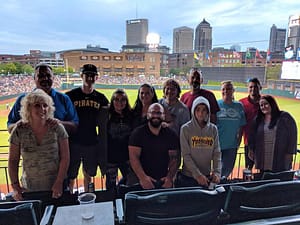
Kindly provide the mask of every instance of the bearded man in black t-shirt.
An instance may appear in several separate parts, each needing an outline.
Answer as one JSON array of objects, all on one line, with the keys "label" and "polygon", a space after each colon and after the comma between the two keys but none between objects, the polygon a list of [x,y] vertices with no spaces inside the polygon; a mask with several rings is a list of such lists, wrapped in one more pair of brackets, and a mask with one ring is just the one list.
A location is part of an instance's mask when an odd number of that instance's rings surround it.
[{"label": "bearded man in black t-shirt", "polygon": [[139,183],[142,189],[165,188],[169,188],[173,187],[173,181],[179,165],[179,140],[174,131],[167,127],[163,127],[162,124],[165,118],[164,109],[159,103],[154,103],[149,107],[147,115],[148,123],[136,128],[131,135],[129,141],[129,152],[130,164],[133,172],[128,176],[127,183],[129,186],[134,184]]}]

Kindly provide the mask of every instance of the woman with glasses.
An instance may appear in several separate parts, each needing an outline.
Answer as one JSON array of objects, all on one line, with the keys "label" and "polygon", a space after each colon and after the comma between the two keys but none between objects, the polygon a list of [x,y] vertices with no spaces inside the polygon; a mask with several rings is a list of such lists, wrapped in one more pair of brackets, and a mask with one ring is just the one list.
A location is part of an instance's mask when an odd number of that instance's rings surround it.
[{"label": "woman with glasses", "polygon": [[128,140],[132,130],[132,120],[133,118],[131,109],[126,92],[122,89],[118,89],[112,94],[111,101],[109,110],[108,131],[108,157],[106,175],[106,186],[107,190],[116,191],[116,182],[118,173],[118,169],[120,170],[123,178],[127,177],[129,166],[128,144]]},{"label": "woman with glasses", "polygon": [[287,112],[280,110],[276,101],[273,96],[268,95],[260,97],[259,104],[260,108],[259,108],[257,116],[254,120],[251,128],[248,141],[250,150],[249,157],[255,160],[255,166],[262,173],[266,171],[275,172],[290,170],[292,167],[293,154],[296,154],[297,146],[297,129],[295,121],[291,115]]}]

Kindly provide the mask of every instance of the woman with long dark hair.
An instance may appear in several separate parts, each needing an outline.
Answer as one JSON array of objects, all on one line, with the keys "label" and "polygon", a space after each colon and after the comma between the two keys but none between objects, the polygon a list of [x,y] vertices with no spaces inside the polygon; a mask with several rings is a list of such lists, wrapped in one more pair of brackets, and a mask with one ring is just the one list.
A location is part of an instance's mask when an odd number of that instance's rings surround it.
[{"label": "woman with long dark hair", "polygon": [[257,116],[253,122],[249,137],[250,157],[254,158],[256,168],[260,170],[260,172],[268,171],[275,172],[290,170],[292,166],[293,154],[296,154],[297,146],[297,130],[296,123],[292,116],[287,112],[280,110],[276,101],[271,95],[266,95],[261,97],[259,103],[260,107]]},{"label": "woman with long dark hair", "polygon": [[108,130],[108,156],[106,176],[106,188],[109,190],[116,190],[116,182],[118,173],[118,169],[120,169],[122,176],[126,177],[128,172],[129,166],[128,144],[128,140],[132,130],[132,113],[131,109],[126,92],[122,89],[118,89],[112,94],[109,111]]},{"label": "woman with long dark hair", "polygon": [[149,106],[153,103],[159,102],[158,101],[158,100],[154,87],[149,84],[145,83],[140,86],[138,90],[138,94],[133,108],[134,120],[133,127],[135,128],[146,123],[147,121],[147,114]]}]

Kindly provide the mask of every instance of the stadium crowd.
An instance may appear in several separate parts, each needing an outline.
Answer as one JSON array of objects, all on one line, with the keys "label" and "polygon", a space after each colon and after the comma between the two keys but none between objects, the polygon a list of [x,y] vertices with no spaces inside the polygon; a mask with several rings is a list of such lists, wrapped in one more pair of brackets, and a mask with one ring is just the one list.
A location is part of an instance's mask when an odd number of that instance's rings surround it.
[{"label": "stadium crowd", "polygon": [[[4,96],[17,95],[17,94],[29,92],[34,89],[35,86],[34,81],[31,75],[13,75],[9,76],[0,76],[0,84],[1,88],[0,92],[0,96]],[[143,76],[133,77],[108,76],[99,76],[99,77],[96,83],[103,84],[109,84],[107,85],[116,84],[137,84],[148,83],[153,85],[157,84],[161,84],[170,77],[147,77]],[[66,78],[65,76],[61,76],[55,75],[53,87],[56,88],[60,88],[61,84]],[[182,76],[176,76],[175,78],[179,83],[181,85],[188,85],[187,78]],[[81,82],[81,78],[79,76],[78,80]]]},{"label": "stadium crowd", "polygon": [[[17,95],[17,94],[29,92],[33,90],[35,86],[33,77],[30,75],[13,75],[9,76],[0,76],[0,84],[1,88],[0,92],[0,96],[4,96]],[[55,88],[59,88],[61,84],[61,81],[60,76],[55,76],[53,87]]]}]

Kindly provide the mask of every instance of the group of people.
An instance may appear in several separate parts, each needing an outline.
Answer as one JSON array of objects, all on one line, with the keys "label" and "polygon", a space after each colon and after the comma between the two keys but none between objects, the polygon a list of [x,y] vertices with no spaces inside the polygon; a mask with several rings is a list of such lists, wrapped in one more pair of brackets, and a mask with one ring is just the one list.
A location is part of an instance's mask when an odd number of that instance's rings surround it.
[{"label": "group of people", "polygon": [[[248,96],[237,102],[234,98],[234,86],[232,81],[222,81],[221,86],[222,99],[217,101],[213,93],[200,87],[204,77],[199,69],[192,69],[189,79],[191,90],[182,95],[179,83],[174,79],[167,79],[163,85],[163,98],[158,99],[154,87],[146,83],[139,87],[136,100],[132,108],[125,90],[119,89],[114,91],[109,101],[106,96],[93,87],[99,75],[95,65],[85,64],[81,73],[82,85],[63,94],[52,88],[53,80],[52,68],[45,64],[36,65],[34,79],[37,88],[28,94],[19,96],[11,110],[8,119],[8,129],[11,134],[9,156],[9,172],[15,200],[22,200],[22,191],[31,191],[52,190],[52,198],[59,198],[67,187],[71,192],[81,164],[84,176],[84,187],[86,191],[99,166],[106,179],[106,186],[108,190],[116,191],[117,185],[118,170],[121,170],[122,178],[119,182],[130,186],[137,185],[142,189],[196,186],[208,187],[210,183],[219,183],[222,178],[227,178],[233,170],[236,156],[242,137],[244,136],[246,167],[252,169],[253,165],[262,172],[267,171],[277,172],[291,169],[291,163],[297,147],[297,129],[295,121],[289,113],[280,110],[274,98],[270,95],[260,96],[261,85],[257,78],[249,79],[248,84]],[[19,156],[22,156],[23,173],[20,179],[18,175]],[[184,162],[180,170],[181,158]]]}]

